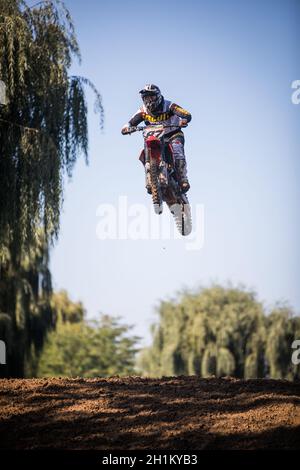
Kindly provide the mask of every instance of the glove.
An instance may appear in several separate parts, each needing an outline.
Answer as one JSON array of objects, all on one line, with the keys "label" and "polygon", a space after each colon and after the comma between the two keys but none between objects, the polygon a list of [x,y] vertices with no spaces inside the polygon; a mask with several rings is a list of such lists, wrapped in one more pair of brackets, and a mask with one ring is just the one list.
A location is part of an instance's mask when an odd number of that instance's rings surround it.
[{"label": "glove", "polygon": [[188,123],[187,119],[180,118],[180,122],[179,123],[180,127],[187,127]]},{"label": "glove", "polygon": [[124,135],[129,134],[131,133],[130,126],[127,124],[122,128],[121,133]]}]

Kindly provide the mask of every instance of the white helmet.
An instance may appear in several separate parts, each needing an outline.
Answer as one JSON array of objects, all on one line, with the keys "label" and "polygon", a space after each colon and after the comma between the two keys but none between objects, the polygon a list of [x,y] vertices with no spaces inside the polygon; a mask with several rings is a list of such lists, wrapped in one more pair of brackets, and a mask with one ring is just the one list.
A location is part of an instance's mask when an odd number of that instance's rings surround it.
[{"label": "white helmet", "polygon": [[142,99],[147,111],[150,112],[156,111],[159,107],[163,100],[163,97],[159,88],[159,87],[153,84],[148,84],[139,92],[141,95]]}]

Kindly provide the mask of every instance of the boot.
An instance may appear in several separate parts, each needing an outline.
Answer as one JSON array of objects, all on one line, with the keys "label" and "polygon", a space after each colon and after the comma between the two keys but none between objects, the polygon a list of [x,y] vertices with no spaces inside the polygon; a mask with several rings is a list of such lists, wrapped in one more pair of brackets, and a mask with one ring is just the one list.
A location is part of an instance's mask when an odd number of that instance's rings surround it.
[{"label": "boot", "polygon": [[176,172],[178,179],[179,184],[183,192],[187,192],[190,188],[190,185],[187,176],[187,169],[186,160],[184,159],[176,159],[175,162],[175,166]]}]

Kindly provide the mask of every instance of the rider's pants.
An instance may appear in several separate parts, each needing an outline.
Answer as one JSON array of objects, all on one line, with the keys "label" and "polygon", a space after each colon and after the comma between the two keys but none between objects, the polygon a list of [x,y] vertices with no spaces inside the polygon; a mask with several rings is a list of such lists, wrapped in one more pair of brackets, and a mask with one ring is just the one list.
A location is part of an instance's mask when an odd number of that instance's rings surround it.
[{"label": "rider's pants", "polygon": [[182,135],[175,136],[177,135],[173,136],[169,140],[169,142],[172,148],[175,160],[179,160],[181,159],[185,160],[184,143],[184,136]]},{"label": "rider's pants", "polygon": [[169,144],[170,144],[172,148],[175,161],[175,166],[177,174],[181,183],[188,183],[187,171],[187,167],[184,149],[184,136],[180,134],[179,135],[175,135],[170,138],[169,140]]}]

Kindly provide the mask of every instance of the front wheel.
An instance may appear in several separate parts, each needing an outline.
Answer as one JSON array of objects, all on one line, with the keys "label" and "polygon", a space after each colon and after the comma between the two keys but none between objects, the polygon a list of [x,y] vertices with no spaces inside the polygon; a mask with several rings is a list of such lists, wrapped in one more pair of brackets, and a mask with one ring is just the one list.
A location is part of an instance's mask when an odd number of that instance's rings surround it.
[{"label": "front wheel", "polygon": [[156,214],[161,214],[163,211],[163,204],[161,190],[160,185],[158,179],[158,167],[157,163],[155,159],[151,159],[150,162],[150,171],[151,189],[152,199],[154,207],[154,210]]}]

